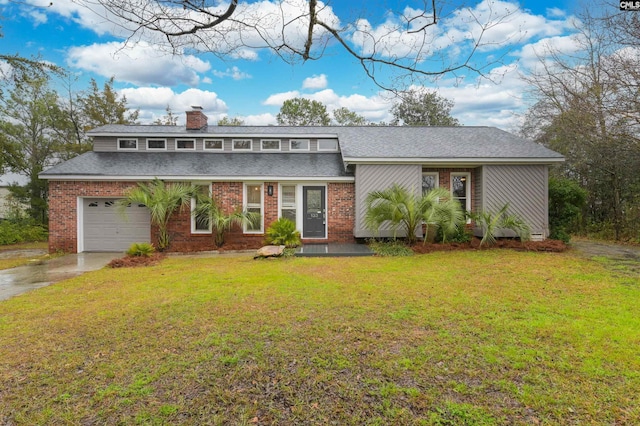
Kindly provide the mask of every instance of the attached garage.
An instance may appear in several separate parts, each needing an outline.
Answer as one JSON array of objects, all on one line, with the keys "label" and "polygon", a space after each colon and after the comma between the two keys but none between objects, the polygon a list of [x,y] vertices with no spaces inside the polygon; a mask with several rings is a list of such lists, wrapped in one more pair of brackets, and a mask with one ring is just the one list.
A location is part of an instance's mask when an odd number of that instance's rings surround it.
[{"label": "attached garage", "polygon": [[97,198],[83,198],[82,203],[82,212],[81,235],[82,245],[80,251],[119,252],[126,251],[133,242],[150,242],[150,215],[148,209],[144,205],[133,203],[127,207],[124,216],[116,206],[117,199]]}]

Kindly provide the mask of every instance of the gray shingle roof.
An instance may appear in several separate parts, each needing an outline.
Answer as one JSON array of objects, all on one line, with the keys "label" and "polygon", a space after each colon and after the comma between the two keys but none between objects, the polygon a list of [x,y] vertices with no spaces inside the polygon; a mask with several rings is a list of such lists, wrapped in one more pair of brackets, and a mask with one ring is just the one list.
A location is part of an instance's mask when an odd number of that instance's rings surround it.
[{"label": "gray shingle roof", "polygon": [[267,178],[271,177],[290,178],[334,178],[353,177],[345,168],[345,164],[354,162],[417,161],[426,164],[430,161],[480,163],[493,161],[544,162],[562,161],[562,155],[533,142],[518,137],[496,128],[486,127],[413,127],[361,126],[347,127],[233,126],[211,126],[201,131],[187,131],[184,126],[134,125],[106,125],[89,132],[92,136],[160,135],[198,135],[214,137],[253,136],[263,136],[289,138],[338,137],[341,153],[224,153],[194,152],[90,152],[53,167],[40,175],[44,178],[54,178],[58,176],[79,176],[113,178],[130,176],[169,179],[173,176],[182,178],[219,177]]},{"label": "gray shingle roof", "polygon": [[227,136],[259,135],[298,138],[318,136],[323,137],[338,137],[343,157],[351,161],[364,160],[368,158],[383,159],[521,159],[541,159],[562,160],[563,156],[538,144],[493,127],[466,127],[374,126],[316,126],[302,127],[280,126],[210,126],[202,130],[187,131],[185,126],[131,125],[106,125],[91,131],[90,135],[177,135]]},{"label": "gray shingle roof", "polygon": [[345,169],[339,153],[303,154],[271,153],[232,153],[181,152],[89,152],[51,168],[40,174],[45,178],[54,178],[58,176],[70,176],[79,175],[96,178],[100,177],[111,178],[129,176],[170,179],[172,177],[247,177],[320,178],[339,178],[352,176]]},{"label": "gray shingle roof", "polygon": [[344,127],[338,131],[342,153],[345,159],[389,158],[404,159],[540,159],[546,158],[561,159],[561,155],[538,144],[495,128],[487,127],[407,127]]}]

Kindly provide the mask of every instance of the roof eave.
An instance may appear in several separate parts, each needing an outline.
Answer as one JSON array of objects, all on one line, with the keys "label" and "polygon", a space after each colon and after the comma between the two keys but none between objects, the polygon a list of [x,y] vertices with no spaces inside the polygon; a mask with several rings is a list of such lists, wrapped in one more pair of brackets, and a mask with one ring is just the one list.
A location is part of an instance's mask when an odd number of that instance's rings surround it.
[{"label": "roof eave", "polygon": [[188,181],[227,182],[232,181],[236,182],[241,181],[259,181],[263,182],[272,181],[276,182],[287,181],[311,181],[334,182],[353,182],[356,178],[352,176],[252,176],[248,175],[244,176],[209,176],[205,175],[193,176],[165,176],[161,175],[155,176],[133,176],[81,175],[49,175],[42,172],[39,176],[40,179],[56,181],[129,181],[133,182],[138,181],[149,181],[155,178],[166,181]]},{"label": "roof eave", "polygon": [[219,138],[252,138],[271,139],[276,138],[313,139],[334,139],[339,137],[334,133],[243,133],[222,133],[205,130],[179,132],[155,132],[151,131],[143,132],[133,130],[130,132],[87,132],[88,136],[95,137],[133,137],[144,138],[151,135],[155,137],[196,137]]},{"label": "roof eave", "polygon": [[469,166],[519,164],[554,164],[561,163],[565,161],[564,157],[543,157],[525,158],[521,157],[503,158],[487,157],[489,158],[377,158],[355,157],[345,157],[342,158],[346,165],[357,164],[416,164],[442,166]]}]

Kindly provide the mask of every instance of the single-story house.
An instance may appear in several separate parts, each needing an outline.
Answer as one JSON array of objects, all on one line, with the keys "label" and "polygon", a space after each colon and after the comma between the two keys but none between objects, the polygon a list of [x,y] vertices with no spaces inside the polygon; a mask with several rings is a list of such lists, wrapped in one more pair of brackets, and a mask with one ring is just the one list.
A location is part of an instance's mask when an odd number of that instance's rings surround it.
[{"label": "single-story house", "polygon": [[[498,210],[508,201],[512,213],[518,213],[530,225],[534,238],[548,237],[548,169],[551,164],[565,161],[561,155],[540,145],[492,127],[325,126],[309,127],[265,126],[209,126],[201,107],[187,112],[186,126],[142,125],[106,125],[91,131],[94,142],[94,150],[43,171],[39,177],[49,180],[49,250],[69,252],[100,251],[124,251],[134,242],[153,242],[155,230],[145,205],[129,205],[126,219],[114,209],[114,202],[138,183],[158,178],[168,182],[187,182],[207,186],[213,195],[229,210],[239,206],[262,215],[260,224],[246,226],[231,233],[227,240],[262,242],[266,228],[281,216],[295,221],[305,243],[350,242],[375,235],[363,225],[366,195],[371,191],[384,189],[396,183],[419,192],[435,186],[446,187],[469,211]],[[171,250],[184,251],[209,250],[214,248],[211,230],[194,220],[188,210],[174,216],[170,225]]]}]

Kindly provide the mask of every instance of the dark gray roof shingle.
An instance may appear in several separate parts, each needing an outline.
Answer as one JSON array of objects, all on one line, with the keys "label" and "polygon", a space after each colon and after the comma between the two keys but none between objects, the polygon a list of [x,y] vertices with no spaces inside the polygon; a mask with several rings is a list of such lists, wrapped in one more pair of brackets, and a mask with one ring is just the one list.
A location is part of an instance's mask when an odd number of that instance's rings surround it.
[{"label": "dark gray roof shingle", "polygon": [[384,158],[391,159],[494,159],[538,159],[547,158],[562,159],[561,155],[538,144],[495,128],[487,127],[407,127],[346,127],[338,130],[343,158],[350,159]]},{"label": "dark gray roof shingle", "polygon": [[81,175],[89,177],[116,177],[131,176],[169,179],[173,177],[243,177],[326,178],[347,177],[352,176],[345,169],[339,153],[303,154],[271,153],[232,153],[182,152],[89,152],[51,168],[40,174],[45,178],[53,178],[57,176],[66,176]]},{"label": "dark gray roof shingle", "polygon": [[314,126],[303,127],[281,126],[210,126],[202,130],[188,131],[182,126],[134,125],[107,125],[93,130],[89,135],[156,135],[163,134],[169,136],[189,135],[229,137],[247,135],[259,135],[297,138],[310,137],[338,137],[344,159],[354,160],[371,158],[380,159],[490,159],[548,159],[561,160],[563,156],[538,144],[493,127],[465,127],[377,126]]}]

